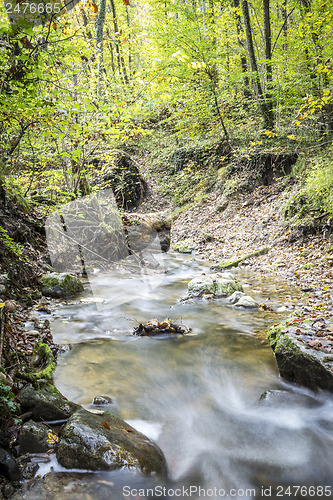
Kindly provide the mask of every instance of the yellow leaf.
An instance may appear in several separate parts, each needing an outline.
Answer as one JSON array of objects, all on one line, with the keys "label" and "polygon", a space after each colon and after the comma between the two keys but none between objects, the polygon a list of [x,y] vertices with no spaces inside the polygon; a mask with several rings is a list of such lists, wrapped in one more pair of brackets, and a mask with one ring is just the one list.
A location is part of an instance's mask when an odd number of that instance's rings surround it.
[{"label": "yellow leaf", "polygon": [[98,7],[94,2],[90,2],[89,5],[89,9],[93,12],[95,13],[98,12]]},{"label": "yellow leaf", "polygon": [[51,445],[55,444],[59,441],[59,437],[55,434],[51,433],[53,432],[48,432],[48,436],[47,443],[49,444],[53,444]]},{"label": "yellow leaf", "polygon": [[5,305],[5,303],[0,303],[0,308],[3,308]]},{"label": "yellow leaf", "polygon": [[287,135],[288,139],[292,140],[296,140],[296,136],[292,135],[288,135],[288,137]]}]

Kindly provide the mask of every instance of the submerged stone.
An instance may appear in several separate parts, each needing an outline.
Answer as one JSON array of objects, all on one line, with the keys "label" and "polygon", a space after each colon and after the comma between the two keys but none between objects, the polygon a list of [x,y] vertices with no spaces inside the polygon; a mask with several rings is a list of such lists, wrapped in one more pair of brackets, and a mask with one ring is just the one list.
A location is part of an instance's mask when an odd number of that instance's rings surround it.
[{"label": "submerged stone", "polygon": [[72,415],[62,432],[56,453],[59,463],[66,468],[72,468],[92,470],[112,470],[125,467],[138,469],[146,473],[154,472],[161,474],[166,474],[166,461],[158,446],[121,419],[107,412],[99,416],[82,409]]},{"label": "submerged stone", "polygon": [[289,391],[285,390],[274,389],[265,391],[260,398],[259,404],[266,407],[277,407],[281,408],[300,407],[307,408],[318,407],[321,403],[311,396],[306,394]]}]

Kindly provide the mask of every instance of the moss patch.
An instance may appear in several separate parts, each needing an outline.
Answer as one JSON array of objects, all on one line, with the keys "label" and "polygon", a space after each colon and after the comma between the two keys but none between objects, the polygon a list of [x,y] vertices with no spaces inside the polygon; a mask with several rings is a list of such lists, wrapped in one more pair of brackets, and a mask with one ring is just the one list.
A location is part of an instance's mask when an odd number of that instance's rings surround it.
[{"label": "moss patch", "polygon": [[226,261],[219,263],[217,267],[222,270],[222,269],[226,269],[236,267],[241,263],[246,260],[257,256],[267,254],[269,250],[268,247],[263,247],[251,253],[237,259],[234,259]]}]

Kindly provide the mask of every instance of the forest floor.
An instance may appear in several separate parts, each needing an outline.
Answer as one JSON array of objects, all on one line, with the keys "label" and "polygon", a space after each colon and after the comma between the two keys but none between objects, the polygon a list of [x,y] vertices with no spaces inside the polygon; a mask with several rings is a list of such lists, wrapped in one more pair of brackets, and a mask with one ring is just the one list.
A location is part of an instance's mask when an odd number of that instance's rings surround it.
[{"label": "forest floor", "polygon": [[[250,254],[263,247],[268,247],[269,253],[248,259],[241,264],[261,275],[274,274],[278,275],[299,289],[299,306],[296,312],[301,319],[312,318],[314,322],[321,319],[325,322],[333,317],[333,236],[322,231],[314,234],[308,234],[299,226],[292,230],[283,215],[283,207],[291,195],[291,190],[297,190],[297,186],[285,189],[285,181],[281,178],[271,185],[258,187],[253,192],[240,195],[227,200],[221,194],[219,190],[209,193],[200,204],[195,204],[183,210],[174,220],[171,231],[172,237],[171,248],[180,244],[186,246],[195,246],[195,252],[211,261],[213,266],[225,260],[231,260]],[[145,211],[163,210],[168,208],[168,201],[160,197],[156,187],[152,181],[150,191],[142,208]],[[325,343],[332,347],[325,352],[333,352],[333,332],[328,321],[325,329]],[[323,336],[323,331],[314,329],[314,334],[318,333],[319,338]]]}]

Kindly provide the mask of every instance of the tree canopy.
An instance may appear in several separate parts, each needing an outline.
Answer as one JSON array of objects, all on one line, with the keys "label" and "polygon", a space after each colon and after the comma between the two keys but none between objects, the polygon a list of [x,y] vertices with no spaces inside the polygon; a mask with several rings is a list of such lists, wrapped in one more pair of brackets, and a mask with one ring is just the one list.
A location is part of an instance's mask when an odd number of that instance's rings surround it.
[{"label": "tree canopy", "polygon": [[253,149],[271,138],[281,138],[296,144],[306,141],[325,141],[333,128],[332,71],[333,36],[333,6],[329,0],[279,0],[273,4],[267,0],[111,0],[69,2],[47,3],[5,3],[1,5],[0,65],[1,69],[0,122],[0,167],[2,178],[14,168],[28,173],[26,189],[29,190],[29,178],[43,167],[48,183],[53,182],[45,173],[45,167],[60,167],[67,192],[86,194],[88,187],[83,181],[92,157],[111,146],[116,147],[149,133],[145,121],[157,116],[178,137],[219,137],[225,141],[246,140]]}]

